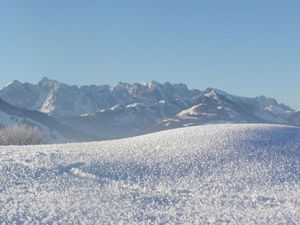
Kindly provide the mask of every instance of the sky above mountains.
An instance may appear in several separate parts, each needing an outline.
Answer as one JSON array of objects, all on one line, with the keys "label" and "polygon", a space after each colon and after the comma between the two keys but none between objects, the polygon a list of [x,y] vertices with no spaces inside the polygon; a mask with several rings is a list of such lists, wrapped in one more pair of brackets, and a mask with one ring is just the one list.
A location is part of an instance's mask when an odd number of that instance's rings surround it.
[{"label": "sky above mountains", "polygon": [[173,83],[183,82],[192,88],[204,89],[208,87],[215,87],[237,95],[254,96],[262,94],[273,97],[295,108],[300,108],[299,90],[300,78],[300,2],[296,0],[282,1],[201,1],[191,0],[185,1],[173,0],[157,1],[159,0],[98,1],[64,0],[66,1],[11,0],[0,2],[0,63],[0,87],[14,79],[31,82],[38,82],[44,75],[70,84],[113,84],[120,81],[129,82],[138,82],[154,80],[161,82],[169,81]]}]

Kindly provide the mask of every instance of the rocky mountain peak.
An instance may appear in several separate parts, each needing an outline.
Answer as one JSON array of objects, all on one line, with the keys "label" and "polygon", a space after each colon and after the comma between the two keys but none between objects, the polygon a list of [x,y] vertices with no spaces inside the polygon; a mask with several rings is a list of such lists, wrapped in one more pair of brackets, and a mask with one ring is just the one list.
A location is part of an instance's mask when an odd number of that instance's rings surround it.
[{"label": "rocky mountain peak", "polygon": [[10,82],[4,87],[19,87],[23,85],[23,83],[18,80],[14,80]]}]

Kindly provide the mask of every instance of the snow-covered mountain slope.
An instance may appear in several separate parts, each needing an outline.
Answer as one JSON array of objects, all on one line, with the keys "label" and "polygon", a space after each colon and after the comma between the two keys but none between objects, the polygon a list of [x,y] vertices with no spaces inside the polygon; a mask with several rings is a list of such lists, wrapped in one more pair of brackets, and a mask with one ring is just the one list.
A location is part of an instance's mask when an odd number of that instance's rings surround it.
[{"label": "snow-covered mountain slope", "polygon": [[157,104],[161,100],[173,105],[177,110],[178,111],[190,106],[194,98],[199,97],[200,91],[196,90],[189,90],[185,84],[169,84],[171,83],[160,84],[154,81],[142,84],[138,83],[130,84],[124,83],[120,83],[114,86],[104,85],[86,85],[81,87],[68,85],[48,78],[43,78],[38,84],[22,83],[16,80],[10,83],[0,90],[0,97],[4,100],[14,105],[21,107],[40,111],[56,117],[75,116],[100,110],[110,108],[116,105],[127,105],[135,103],[141,103],[149,105]]},{"label": "snow-covered mountain slope", "polygon": [[136,224],[300,224],[300,128],[274,125],[208,125],[171,130],[133,138],[111,141],[75,144],[16,147],[0,147],[0,221],[5,224]]},{"label": "snow-covered mountain slope", "polygon": [[143,103],[135,103],[127,105],[116,105],[110,108],[101,110],[93,113],[84,114],[80,116],[66,117],[63,119],[64,123],[71,127],[75,128],[79,127],[85,132],[90,133],[99,137],[103,139],[110,139],[134,136],[142,134],[147,133],[153,132],[156,128],[158,123],[168,116],[166,115],[172,115],[172,112],[178,112],[178,107],[173,104],[163,101],[157,103],[152,105],[148,105]]},{"label": "snow-covered mountain slope", "polygon": [[162,127],[178,127],[212,123],[265,123],[288,124],[292,124],[290,120],[286,117],[294,110],[283,104],[279,104],[275,99],[263,97],[249,98],[231,95],[219,90],[209,88],[203,92],[201,96],[195,102],[193,106],[179,113],[173,117],[164,120],[161,124]]},{"label": "snow-covered mountain slope", "polygon": [[14,106],[0,99],[0,126],[4,126],[16,124],[21,123],[25,123],[29,124],[33,126],[37,126],[45,132],[49,138],[49,141],[53,143],[57,143],[73,141],[79,141],[88,140],[88,136],[82,133],[83,132],[78,132],[60,123],[55,119],[45,114],[38,111],[30,110]]}]

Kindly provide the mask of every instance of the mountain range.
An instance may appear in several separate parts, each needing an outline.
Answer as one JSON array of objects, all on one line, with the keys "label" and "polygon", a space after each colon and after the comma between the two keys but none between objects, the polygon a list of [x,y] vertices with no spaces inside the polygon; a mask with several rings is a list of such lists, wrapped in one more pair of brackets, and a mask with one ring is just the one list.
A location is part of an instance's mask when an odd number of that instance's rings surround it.
[{"label": "mountain range", "polygon": [[[34,120],[38,117],[43,117],[41,121],[49,127],[53,124],[58,132],[73,140],[86,139],[98,140],[128,137],[172,128],[215,123],[268,123],[300,126],[300,111],[294,110],[288,106],[278,102],[274,99],[262,96],[253,98],[243,97],[232,95],[214,88],[208,88],[202,91],[195,89],[190,89],[184,84],[172,84],[168,82],[163,84],[153,81],[146,83],[119,83],[113,86],[109,85],[86,85],[80,86],[70,85],[44,77],[38,84],[24,83],[17,80],[12,81],[0,90],[1,104],[8,105],[28,115],[34,113],[30,120]],[[0,112],[4,110],[0,106]],[[0,120],[0,124],[5,122]]]}]

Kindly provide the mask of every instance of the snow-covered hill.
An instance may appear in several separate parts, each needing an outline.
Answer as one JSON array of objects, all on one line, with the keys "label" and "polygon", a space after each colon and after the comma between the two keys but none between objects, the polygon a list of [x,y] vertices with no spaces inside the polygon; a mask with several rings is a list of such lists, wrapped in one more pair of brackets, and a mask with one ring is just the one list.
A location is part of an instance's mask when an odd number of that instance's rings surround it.
[{"label": "snow-covered hill", "polygon": [[17,147],[0,147],[0,214],[1,222],[6,224],[126,224],[300,224],[300,128],[274,125],[207,125],[176,129],[133,138],[111,141],[75,144]]}]

